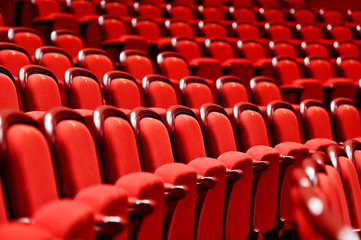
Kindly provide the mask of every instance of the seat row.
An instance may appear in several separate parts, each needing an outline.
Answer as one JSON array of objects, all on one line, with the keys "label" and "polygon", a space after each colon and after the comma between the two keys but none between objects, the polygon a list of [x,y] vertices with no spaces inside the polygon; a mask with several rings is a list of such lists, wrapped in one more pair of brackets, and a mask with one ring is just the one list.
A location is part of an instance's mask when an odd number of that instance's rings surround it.
[{"label": "seat row", "polygon": [[[264,121],[262,114],[256,106],[248,103],[237,103],[234,112],[234,131],[227,113],[217,105],[207,104],[202,106],[199,120],[192,110],[179,106],[168,109],[166,122],[153,111],[143,108],[134,109],[131,115],[131,126],[125,114],[114,108],[107,106],[97,108],[94,112],[92,125],[87,126],[87,122],[73,110],[61,108],[50,110],[45,116],[43,126],[52,153],[60,197],[74,197],[94,208],[105,194],[98,195],[102,188],[98,185],[92,190],[83,190],[97,182],[115,183],[126,190],[128,197],[149,198],[158,204],[150,206],[160,210],[153,209],[150,234],[158,234],[157,240],[161,234],[175,234],[183,239],[186,233],[193,237],[193,231],[197,232],[197,239],[210,235],[209,226],[202,230],[208,224],[213,224],[212,236],[226,234],[246,237],[260,230],[262,234],[274,234],[282,229],[292,228],[293,216],[289,192],[293,185],[287,180],[290,176],[288,165],[293,164],[299,165],[310,152],[324,149],[330,145],[338,145],[332,139],[331,121],[325,107],[320,102],[310,101],[303,103],[305,125],[312,136],[304,145],[301,127],[297,119],[297,115],[291,106],[283,102],[274,102],[269,105],[268,122]],[[48,155],[38,155],[47,148],[42,144],[38,145],[42,135],[33,133],[40,130],[34,120],[18,112],[2,112],[3,129],[9,149],[4,148],[1,167],[2,180],[10,219],[32,216],[33,212],[43,204],[42,195],[33,191],[40,188],[51,199],[49,191],[54,180],[48,173],[49,165]],[[134,192],[140,176],[128,172],[140,171],[140,166],[143,171],[154,172],[166,182],[172,180],[177,187],[170,188],[170,200],[179,199],[177,207],[184,206],[184,211],[177,210],[162,217],[163,211],[160,204],[164,201],[158,191],[164,191],[163,185],[156,184],[157,193],[151,191],[149,184],[140,188],[152,195],[143,195],[139,192]],[[334,126],[338,134],[352,134],[351,138],[360,137],[360,115],[353,103],[345,99],[337,99],[332,103]],[[174,161],[186,163],[197,170],[200,175],[211,177],[201,180],[198,175],[198,185],[208,188],[206,196],[199,188],[198,192],[204,208],[210,207],[209,213],[205,210],[199,211],[199,205],[191,204],[189,194],[195,194],[196,174],[191,168],[186,170],[182,164],[168,165]],[[163,219],[170,216],[175,222],[176,216],[189,219],[187,227],[167,221],[163,227]],[[100,163],[96,159],[96,151],[91,139],[92,131],[97,138]],[[183,177],[178,182],[168,174],[178,174],[180,170],[191,178],[187,180]],[[141,229],[130,230],[129,234],[141,234],[148,230],[144,219]],[[38,199],[31,209],[27,208],[32,198]],[[357,216],[358,212],[348,208],[349,215]],[[17,167],[22,167],[27,174],[23,176]],[[37,149],[33,159],[29,149]],[[257,194],[251,195],[251,188],[256,188]],[[214,203],[218,203],[219,211],[214,211]],[[247,155],[231,151],[247,151]],[[140,164],[135,162],[138,158],[133,154],[139,154]],[[212,176],[217,178],[216,186],[212,181]],[[37,168],[41,168],[43,173],[39,176]],[[184,188],[188,197],[182,198]],[[122,211],[122,219],[126,219],[126,213]],[[280,154],[284,156],[294,156],[289,158],[280,158]],[[29,184],[47,184],[41,187]],[[29,197],[19,198],[17,194],[21,194]],[[222,219],[224,214],[229,214],[229,218]],[[34,222],[44,224],[45,219]],[[219,162],[205,157],[218,158]],[[231,187],[224,185],[227,179]],[[222,211],[224,200],[226,213]],[[251,211],[251,215],[239,213]],[[145,174],[143,181],[151,176]],[[197,214],[212,214],[203,217]],[[53,223],[49,223],[45,228],[50,228]],[[14,189],[15,181],[20,185]],[[252,182],[253,174],[258,177]],[[251,201],[258,207],[252,208]],[[193,216],[198,223],[194,226]],[[100,167],[103,175],[99,178]],[[113,190],[106,188],[110,195]],[[287,219],[286,223],[282,223],[281,219]],[[133,126],[135,133],[129,131]],[[159,224],[155,230],[155,221]],[[122,175],[123,180],[116,180]],[[275,146],[274,149],[265,146]],[[49,206],[48,213],[52,212]],[[252,158],[254,166],[252,171]]]}]

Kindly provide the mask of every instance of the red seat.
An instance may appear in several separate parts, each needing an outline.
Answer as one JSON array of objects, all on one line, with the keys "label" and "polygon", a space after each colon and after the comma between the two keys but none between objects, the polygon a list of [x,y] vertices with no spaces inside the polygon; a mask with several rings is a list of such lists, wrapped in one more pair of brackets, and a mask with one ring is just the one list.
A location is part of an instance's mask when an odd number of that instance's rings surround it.
[{"label": "red seat", "polygon": [[16,110],[22,109],[22,105],[20,100],[19,102],[19,99],[17,89],[17,85],[14,78],[10,72],[4,67],[0,65],[0,86],[1,84],[0,91],[0,109],[18,109]]},{"label": "red seat", "polygon": [[233,20],[238,23],[243,22],[252,22],[256,20],[256,15],[252,8],[244,7],[237,7],[233,5],[233,6],[229,8],[229,12],[232,17]]},{"label": "red seat", "polygon": [[114,65],[108,53],[102,50],[94,48],[86,48],[79,51],[78,56],[79,62],[79,66],[89,70],[90,71],[96,76],[101,87],[103,86],[103,78],[105,74],[106,73],[115,69]]},{"label": "red seat", "polygon": [[177,20],[181,20],[188,21],[194,19],[194,13],[192,7],[189,5],[181,3],[176,4],[174,3],[170,4],[167,4],[166,9],[167,13],[170,17],[172,19]]},{"label": "red seat", "polygon": [[361,78],[361,62],[359,58],[346,57],[342,58],[341,57],[337,59],[337,63],[339,71],[340,71],[340,75],[344,77],[349,78],[353,80],[355,84],[359,84],[358,83]]},{"label": "red seat", "polygon": [[157,59],[158,68],[159,68],[161,74],[169,78],[173,83],[178,85],[179,81],[184,77],[189,76],[191,75],[190,68],[188,62],[185,57],[184,57],[176,52],[163,52],[158,54]]},{"label": "red seat", "polygon": [[217,79],[216,84],[218,100],[217,102],[222,106],[225,108],[233,108],[236,103],[243,102],[249,102],[250,98],[250,95],[248,91],[249,88],[242,79],[239,78],[234,76],[227,75],[221,77]]},{"label": "red seat", "polygon": [[169,20],[165,21],[165,26],[170,36],[177,37],[182,37],[193,38],[194,36],[194,31],[192,26],[188,21],[184,20]]},{"label": "red seat", "polygon": [[348,26],[341,24],[334,24],[332,25],[330,24],[326,26],[329,33],[334,40],[342,42],[343,41],[352,41],[353,39],[353,35],[352,31]]},{"label": "red seat", "polygon": [[156,21],[152,19],[144,18],[135,18],[133,19],[132,20],[132,26],[136,34],[141,36],[145,38],[149,43],[156,43],[157,41],[163,34],[161,31],[160,27]]},{"label": "red seat", "polygon": [[108,0],[104,1],[101,1],[101,7],[102,11],[108,15],[115,17],[121,18],[124,17],[128,17],[130,14],[129,8],[126,2],[124,2],[120,0]]},{"label": "red seat", "polygon": [[347,10],[347,14],[350,19],[354,24],[359,25],[361,24],[361,13],[360,9],[356,9],[358,8],[354,9],[351,9]]},{"label": "red seat", "polygon": [[259,11],[263,21],[270,23],[280,23],[285,22],[285,16],[282,10],[278,8],[260,8]]},{"label": "red seat", "polygon": [[94,5],[92,1],[88,0],[73,0],[67,2],[67,6],[71,12],[75,15],[76,18],[81,21],[83,19],[91,15],[95,15],[96,14],[96,10]]},{"label": "red seat", "polygon": [[345,18],[342,11],[339,9],[322,9],[322,7],[319,11],[319,13],[322,17],[323,21],[328,24],[334,25],[335,24],[340,24],[344,23]]},{"label": "red seat", "polygon": [[265,25],[265,29],[268,34],[269,38],[273,40],[288,40],[292,38],[292,33],[290,28],[286,25],[282,23],[266,23]]},{"label": "red seat", "polygon": [[9,29],[8,36],[8,37],[10,41],[23,47],[29,53],[31,57],[33,62],[35,61],[35,53],[36,49],[43,46],[44,42],[40,34],[40,33],[33,29],[24,27],[16,27]]},{"label": "red seat", "polygon": [[316,23],[316,16],[313,10],[309,8],[292,8],[291,10],[290,8],[290,13],[293,18],[294,21],[300,24]]},{"label": "red seat", "polygon": [[221,6],[213,5],[206,5],[204,4],[198,7],[198,11],[202,19],[206,21],[218,21],[220,22],[225,19],[225,16],[222,7],[221,9],[222,3]]},{"label": "red seat", "polygon": [[51,33],[51,39],[52,45],[56,46],[63,49],[71,56],[74,65],[78,63],[78,52],[82,49],[84,48],[84,44],[83,40],[79,34],[75,32],[68,30],[56,30]]},{"label": "red seat", "polygon": [[77,109],[84,109],[93,110],[97,107],[103,104],[103,96],[102,96],[100,84],[97,79],[95,75],[86,69],[74,67],[67,70],[65,77],[65,89],[67,97],[67,106]]},{"label": "red seat", "polygon": [[162,18],[162,10],[159,5],[155,3],[145,2],[137,2],[133,4],[133,5],[136,16],[141,17],[147,18],[158,19]]},{"label": "red seat", "polygon": [[302,48],[304,53],[307,57],[315,57],[330,58],[331,56],[331,55],[328,48],[324,43],[317,41],[311,41],[309,42],[303,42],[301,45]]},{"label": "red seat", "polygon": [[341,42],[335,41],[333,45],[338,57],[344,58],[347,57],[360,58],[361,56],[360,49],[358,45],[355,42],[351,41],[343,41]]}]

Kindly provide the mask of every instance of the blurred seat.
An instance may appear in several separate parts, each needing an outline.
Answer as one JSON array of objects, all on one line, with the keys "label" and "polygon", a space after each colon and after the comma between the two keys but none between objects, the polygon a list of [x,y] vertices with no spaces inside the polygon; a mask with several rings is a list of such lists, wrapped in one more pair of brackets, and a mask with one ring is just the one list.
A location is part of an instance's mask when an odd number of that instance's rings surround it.
[{"label": "blurred seat", "polygon": [[82,49],[84,48],[84,43],[82,37],[77,33],[69,30],[65,30],[61,29],[62,30],[56,30],[51,33],[51,41],[52,45],[56,46],[63,49],[69,54],[72,59],[74,65],[78,64],[78,52]]}]

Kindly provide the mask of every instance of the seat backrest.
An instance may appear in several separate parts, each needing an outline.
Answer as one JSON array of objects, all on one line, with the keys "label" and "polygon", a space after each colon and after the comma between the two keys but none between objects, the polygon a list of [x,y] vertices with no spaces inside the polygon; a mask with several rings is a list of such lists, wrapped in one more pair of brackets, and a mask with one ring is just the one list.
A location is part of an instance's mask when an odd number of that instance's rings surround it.
[{"label": "seat backrest", "polygon": [[361,13],[360,9],[349,9],[347,12],[348,17],[350,18],[352,22],[358,25],[360,25],[361,23]]},{"label": "seat backrest", "polygon": [[32,2],[35,9],[36,15],[37,16],[46,16],[53,13],[57,13],[61,12],[61,10],[59,2],[55,0],[37,0]]},{"label": "seat backrest", "polygon": [[260,76],[259,77],[255,77],[251,79],[250,83],[253,99],[256,105],[260,105],[267,106],[270,102],[275,101],[282,100],[282,94],[274,79],[268,77],[264,77]]},{"label": "seat backrest", "polygon": [[138,82],[141,83],[141,79],[146,75],[155,73],[155,71],[152,60],[148,54],[144,52],[136,50],[126,50],[120,53],[119,59],[123,70],[127,72],[137,79]]},{"label": "seat backrest", "polygon": [[157,41],[162,35],[161,30],[158,24],[155,20],[144,18],[136,18],[132,19],[132,25],[134,30],[138,35],[142,36],[147,40],[153,42]]},{"label": "seat backrest", "polygon": [[351,30],[348,26],[341,24],[337,24],[333,25],[328,25],[327,28],[330,34],[334,40],[339,41],[352,41],[353,37],[353,34]]},{"label": "seat backrest", "polygon": [[316,57],[329,58],[330,56],[329,50],[328,50],[327,46],[320,42],[314,41],[316,42],[303,42],[301,45],[302,49],[306,56],[312,58],[312,57]]},{"label": "seat backrest", "polygon": [[295,46],[291,42],[287,41],[275,41],[277,42],[271,41],[269,44],[270,49],[275,57],[285,57],[292,58],[296,59],[298,56],[299,55],[297,50]]},{"label": "seat backrest", "polygon": [[166,127],[161,117],[157,114],[149,109],[143,108],[139,108],[133,109],[132,114],[131,122],[137,137],[138,145],[139,152],[141,161],[141,166],[143,171],[153,172],[161,166],[170,163],[174,162],[173,153],[169,135]]},{"label": "seat backrest", "polygon": [[201,128],[197,117],[193,111],[185,107],[181,106],[174,106],[169,108],[167,113],[170,117],[168,118],[166,123],[169,131],[172,143],[174,154],[175,161],[183,163],[189,163],[193,160],[200,157],[206,157],[206,151]]},{"label": "seat backrest", "polygon": [[351,58],[338,58],[337,61],[338,67],[342,76],[348,78],[353,79],[357,85],[358,82],[361,78],[361,62],[359,58],[353,58],[349,57]]},{"label": "seat backrest", "polygon": [[113,184],[121,177],[133,172],[137,172],[141,171],[140,161],[139,156],[136,138],[132,126],[130,122],[124,113],[114,107],[104,105],[99,107],[94,112],[93,117],[95,128],[95,139],[97,144],[103,180],[104,182]]},{"label": "seat backrest", "polygon": [[320,80],[323,82],[325,82],[329,79],[335,76],[335,74],[334,69],[332,63],[327,59],[323,58],[319,58],[313,57],[315,58],[305,58],[305,65],[308,71],[309,76]]},{"label": "seat backrest", "polygon": [[287,25],[280,23],[266,23],[265,26],[265,28],[269,36],[272,40],[287,40],[292,38],[292,34],[290,29]]},{"label": "seat backrest", "polygon": [[258,27],[251,23],[242,23],[236,24],[238,23],[233,23],[232,26],[234,31],[238,37],[242,40],[252,39],[256,39],[260,37],[260,33]]},{"label": "seat backrest", "polygon": [[107,15],[120,18],[129,16],[129,9],[128,5],[124,2],[120,0],[113,0],[111,1],[101,1],[101,4],[100,4],[102,11],[106,13]]},{"label": "seat backrest", "polygon": [[125,22],[119,18],[110,16],[100,16],[98,20],[100,26],[103,39],[103,40],[112,39],[117,39],[122,36],[128,33],[127,27]]},{"label": "seat backrest", "polygon": [[70,109],[62,107],[54,108],[47,112],[47,117],[44,118],[44,126],[46,135],[51,149],[60,197],[72,198],[81,190],[87,187],[93,186],[101,183],[101,176],[96,147],[92,136],[90,130],[86,124],[85,120],[76,112]]},{"label": "seat backrest", "polygon": [[96,14],[96,10],[94,5],[92,1],[90,0],[70,0],[72,1],[67,1],[67,5],[71,12],[79,19],[87,15],[92,15]]},{"label": "seat backrest", "polygon": [[296,22],[300,24],[315,23],[316,23],[316,16],[312,9],[306,8],[293,8],[289,10],[292,16],[295,21]]},{"label": "seat backrest", "polygon": [[339,57],[345,58],[346,57],[351,57],[360,58],[361,56],[360,49],[358,45],[355,42],[351,41],[347,41],[339,42],[335,41],[333,46]]},{"label": "seat backrest", "polygon": [[238,49],[239,49],[242,56],[255,62],[256,61],[265,58],[270,57],[269,52],[262,43],[255,40],[247,40],[243,41],[241,40],[237,42]]},{"label": "seat backrest", "polygon": [[322,7],[319,11],[319,13],[322,17],[324,22],[325,22],[328,24],[334,25],[335,24],[341,24],[345,21],[343,13],[340,9],[322,9]]},{"label": "seat backrest", "polygon": [[180,54],[179,54],[175,52],[162,52],[158,54],[157,59],[157,63],[161,74],[167,77],[173,81],[175,82],[179,82],[183,77],[191,75],[187,59]]},{"label": "seat backrest", "polygon": [[66,70],[72,67],[73,67],[72,59],[71,58],[67,52],[60,48],[49,46],[44,46],[40,48],[39,48],[36,53],[36,63],[45,67],[52,71],[53,73],[56,77],[60,85],[63,86],[65,81],[64,78]]},{"label": "seat backrest", "polygon": [[332,122],[333,129],[335,134],[336,141],[340,142],[344,142],[348,139],[359,137],[361,136],[361,119],[360,114],[355,104],[351,101],[347,99],[343,98],[337,98],[332,101],[330,107]]},{"label": "seat backrest", "polygon": [[10,43],[0,43],[0,64],[6,67],[14,77],[16,81],[17,80],[18,80],[20,70],[23,66],[31,64],[31,60],[30,56],[25,49],[18,45]]},{"label": "seat backrest", "polygon": [[58,106],[62,106],[62,102],[61,98],[60,87],[56,77],[51,71],[43,67],[35,65],[28,65],[21,68],[19,76],[19,87],[23,103],[24,111],[46,111],[54,107]]},{"label": "seat backrest", "polygon": [[67,70],[65,77],[65,89],[67,97],[67,105],[70,107],[80,109],[88,109],[93,110],[97,107],[103,104],[103,102],[100,84],[94,74],[87,70],[82,68],[78,68],[74,67]]},{"label": "seat backrest", "polygon": [[201,124],[203,131],[206,145],[207,153],[209,157],[217,158],[222,154],[231,151],[237,151],[238,149],[236,140],[232,125],[229,118],[227,114],[223,108],[215,104],[204,104],[201,108]]},{"label": "seat backrest", "polygon": [[102,50],[93,48],[86,48],[79,51],[78,56],[79,62],[79,66],[89,70],[90,71],[96,76],[101,86],[103,86],[103,78],[105,73],[110,71],[115,70],[115,68],[110,56],[109,57],[108,53]]},{"label": "seat backrest", "polygon": [[74,65],[78,62],[77,56],[78,58],[78,52],[82,49],[84,48],[84,44],[83,40],[79,34],[75,32],[68,30],[56,30],[51,33],[51,39],[52,45],[56,46],[63,49],[71,56]]},{"label": "seat backrest", "polygon": [[296,28],[304,41],[317,41],[323,38],[322,29],[316,24],[304,24],[302,25],[297,23]]},{"label": "seat backrest", "polygon": [[280,143],[285,142],[290,142],[303,143],[303,137],[301,131],[301,127],[299,123],[299,120],[295,111],[291,105],[285,102],[281,101],[275,101],[270,103],[267,110],[269,128],[272,141],[272,143],[274,146]]},{"label": "seat backrest", "polygon": [[322,102],[315,100],[305,100],[301,102],[300,108],[302,124],[304,134],[305,138],[305,141],[315,138],[322,138],[333,139],[332,127],[331,122],[330,116],[326,107]]},{"label": "seat backrest", "polygon": [[211,57],[217,59],[221,62],[224,62],[229,59],[233,59],[237,57],[235,49],[234,49],[232,44],[228,41],[224,39],[207,39],[205,43],[205,46],[208,52]]},{"label": "seat backrest", "polygon": [[250,97],[248,92],[248,88],[244,82],[240,78],[233,76],[227,76],[227,75],[221,77],[217,79],[216,84],[218,100],[218,102],[221,106],[229,108],[232,108],[236,103],[241,102],[249,102]]},{"label": "seat backrest", "polygon": [[145,98],[146,106],[151,107],[165,108],[166,109],[171,106],[180,104],[179,96],[177,90],[169,79],[161,75],[151,74],[153,75],[148,75],[143,78],[143,91]]},{"label": "seat backrest", "polygon": [[0,86],[1,84],[0,91],[0,109],[21,109],[21,105],[18,98],[17,85],[14,78],[10,72],[5,67],[1,66],[0,67]]},{"label": "seat backrest", "polygon": [[189,62],[196,58],[202,57],[202,53],[200,45],[192,38],[180,37],[178,38],[173,38],[172,41],[172,45],[175,50],[179,53]]},{"label": "seat backrest", "polygon": [[133,4],[135,14],[139,17],[150,18],[156,19],[158,18],[162,18],[162,10],[159,5],[155,4],[156,3],[144,2],[137,2]]},{"label": "seat backrest", "polygon": [[35,53],[36,49],[44,45],[44,42],[39,32],[31,28],[23,27],[15,27],[8,30],[8,37],[10,41],[23,47],[30,55],[33,62],[35,59]]},{"label": "seat backrest", "polygon": [[278,8],[261,8],[260,7],[259,12],[264,21],[270,23],[280,23],[285,22],[285,16],[282,10]]},{"label": "seat backrest", "polygon": [[170,36],[177,37],[184,37],[193,38],[194,36],[194,32],[193,28],[191,24],[185,20],[169,20],[165,21],[165,26]]},{"label": "seat backrest", "polygon": [[212,5],[202,5],[198,7],[198,10],[200,14],[202,19],[208,21],[221,21],[225,19],[225,18],[223,10],[220,6]]},{"label": "seat backrest", "polygon": [[185,77],[181,79],[180,84],[180,92],[183,104],[191,108],[200,108],[203,104],[208,103],[215,103],[215,98],[213,94],[213,92],[210,85],[206,82],[204,78],[192,76],[188,76],[190,77]]},{"label": "seat backrest", "polygon": [[28,116],[17,111],[3,111],[0,118],[2,123],[1,128],[3,135],[1,142],[2,147],[1,150],[1,177],[3,185],[4,194],[6,198],[8,214],[10,219],[18,219],[22,217],[28,217],[32,216],[34,212],[46,204],[50,202],[58,199],[57,186],[50,149],[46,139],[36,122]]},{"label": "seat backrest", "polygon": [[276,74],[276,75],[278,79],[281,84],[289,84],[298,79],[302,78],[302,73],[299,65],[298,62],[291,58],[284,58],[280,57],[282,58],[274,58],[272,61]]},{"label": "seat backrest", "polygon": [[233,116],[233,120],[235,127],[235,131],[237,138],[239,147],[241,151],[245,152],[252,147],[260,145],[271,146],[271,143],[267,125],[261,111],[259,109],[256,105],[249,103],[237,103],[234,107]]},{"label": "seat backrest", "polygon": [[198,25],[199,29],[205,37],[210,38],[227,38],[227,32],[225,26],[218,22],[212,21],[200,21]]},{"label": "seat backrest", "polygon": [[183,20],[187,21],[193,19],[194,17],[194,15],[192,7],[189,5],[180,3],[176,4],[177,3],[170,3],[172,4],[167,4],[166,9],[169,16],[173,19],[179,20]]},{"label": "seat backrest", "polygon": [[131,75],[125,72],[117,71],[112,71],[104,74],[103,85],[103,91],[105,99],[107,104],[114,106],[118,108],[132,109],[143,105],[143,97],[141,91],[135,78]]},{"label": "seat backrest", "polygon": [[231,15],[233,20],[238,23],[243,22],[251,22],[255,20],[256,20],[256,15],[252,8],[244,7],[237,7],[233,5],[233,6],[229,8],[229,12]]}]

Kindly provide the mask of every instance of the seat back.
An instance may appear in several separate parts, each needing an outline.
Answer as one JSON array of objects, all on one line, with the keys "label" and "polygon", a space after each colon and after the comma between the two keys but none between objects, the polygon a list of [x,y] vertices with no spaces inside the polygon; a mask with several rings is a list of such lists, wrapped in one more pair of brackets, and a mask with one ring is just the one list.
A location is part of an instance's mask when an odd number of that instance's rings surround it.
[{"label": "seat back", "polygon": [[337,53],[338,56],[343,58],[348,57],[352,57],[359,58],[361,57],[360,50],[359,46],[355,43],[353,41],[349,41],[337,42],[335,40],[334,44],[334,48]]},{"label": "seat back", "polygon": [[227,32],[225,28],[221,23],[213,21],[200,21],[198,25],[199,29],[203,35],[204,36],[208,38],[227,38]]},{"label": "seat back", "polygon": [[128,33],[128,30],[125,22],[119,18],[111,16],[100,16],[98,20],[99,24],[101,28],[103,40],[113,39],[117,39],[122,36]]},{"label": "seat back", "polygon": [[147,107],[155,107],[167,109],[171,106],[180,104],[179,96],[177,90],[169,79],[161,75],[152,75],[148,75],[143,78],[143,91],[145,98]]},{"label": "seat back", "polygon": [[5,67],[1,66],[0,67],[0,86],[1,84],[0,91],[0,109],[21,109],[22,107],[21,103],[19,101],[17,89],[17,85],[14,78],[10,72]]},{"label": "seat back", "polygon": [[337,24],[333,25],[328,25],[327,28],[330,34],[334,40],[339,41],[352,41],[353,37],[353,34],[351,30],[348,26],[341,24]]},{"label": "seat back", "polygon": [[315,58],[305,58],[305,65],[308,71],[310,77],[319,79],[323,82],[325,82],[336,75],[334,71],[335,71],[331,62],[327,59],[313,57]]},{"label": "seat back", "polygon": [[115,70],[115,68],[110,56],[109,57],[108,53],[102,50],[93,48],[86,48],[79,51],[78,55],[79,61],[79,65],[84,68],[87,69],[93,73],[97,78],[99,83],[100,83],[101,87],[103,86],[103,81],[102,81],[105,73],[110,71]]},{"label": "seat back", "polygon": [[236,24],[238,23],[233,23],[232,25],[233,29],[236,34],[241,40],[256,39],[260,37],[260,33],[258,27],[251,23],[242,23]]},{"label": "seat back", "polygon": [[194,15],[192,7],[190,5],[179,3],[177,3],[167,4],[166,9],[168,14],[172,19],[188,21],[194,18]]},{"label": "seat back", "polygon": [[266,77],[255,77],[253,78],[252,78],[250,83],[252,94],[255,104],[260,105],[267,106],[270,102],[275,101],[282,100],[282,94],[279,88],[276,83],[272,78]]},{"label": "seat back", "polygon": [[302,49],[306,56],[312,58],[312,57],[316,57],[329,58],[330,56],[329,50],[328,50],[327,46],[320,42],[314,41],[316,42],[303,42],[301,45]]},{"label": "seat back", "polygon": [[198,58],[202,57],[202,53],[200,45],[192,38],[180,37],[178,38],[173,38],[172,41],[172,45],[175,50],[179,53],[189,62],[196,58]]},{"label": "seat back", "polygon": [[104,182],[113,184],[121,177],[134,172],[140,172],[141,170],[140,162],[136,138],[131,124],[126,115],[118,109],[114,107],[103,105],[95,109],[94,116],[95,130],[95,138],[97,145],[102,173],[102,177]]},{"label": "seat back", "polygon": [[73,63],[74,64],[78,63],[78,52],[82,49],[84,48],[84,44],[83,40],[79,34],[75,32],[68,30],[56,30],[51,33],[51,39],[52,45],[56,46],[63,49],[69,54],[72,59]]},{"label": "seat back", "polygon": [[144,52],[136,50],[126,50],[120,53],[119,59],[123,70],[131,74],[131,75],[137,79],[138,83],[141,83],[141,79],[146,75],[155,73],[155,71],[152,60],[148,54]]},{"label": "seat back", "polygon": [[30,56],[25,49],[18,45],[10,43],[0,43],[0,64],[7,68],[14,77],[17,82],[18,79],[20,70],[23,66],[31,64],[31,60]]},{"label": "seat back", "polygon": [[67,104],[69,107],[83,109],[88,109],[93,110],[97,107],[103,104],[103,102],[100,84],[94,74],[87,70],[82,68],[74,68],[67,69],[65,76],[65,87],[67,98]]},{"label": "seat back", "polygon": [[359,58],[353,58],[349,57],[351,58],[338,58],[337,62],[338,66],[339,69],[342,76],[348,78],[353,79],[357,85],[358,82],[361,78],[361,62]]},{"label": "seat back", "polygon": [[269,43],[270,49],[275,57],[285,57],[292,58],[296,59],[298,56],[299,55],[297,50],[295,46],[291,42],[285,41],[275,41],[277,42],[272,41]]},{"label": "seat back", "polygon": [[332,101],[330,106],[333,130],[335,135],[336,141],[340,142],[344,142],[348,139],[360,137],[361,135],[361,119],[360,114],[355,104],[351,101],[347,99],[343,98],[337,98]]},{"label": "seat back", "polygon": [[33,62],[35,59],[35,53],[36,49],[44,45],[44,42],[39,32],[31,28],[21,27],[15,27],[8,30],[8,37],[10,41],[23,47],[30,55]]},{"label": "seat back", "polygon": [[295,21],[296,22],[300,24],[315,23],[316,23],[316,16],[312,9],[306,8],[293,8],[289,10],[292,16]]},{"label": "seat back", "polygon": [[183,104],[191,108],[200,108],[203,104],[208,103],[215,103],[215,99],[216,99],[213,94],[213,92],[210,85],[202,78],[200,77],[190,76],[188,77],[184,77],[180,82],[180,92]]},{"label": "seat back", "polygon": [[285,22],[285,16],[282,10],[278,8],[261,8],[260,7],[259,12],[262,18],[265,22],[274,23],[280,23]]},{"label": "seat back", "polygon": [[255,20],[256,20],[256,15],[252,8],[244,7],[237,7],[233,5],[233,6],[229,8],[229,12],[231,15],[233,20],[238,23],[243,22],[251,22]]},{"label": "seat back", "polygon": [[111,71],[104,75],[103,87],[103,91],[105,99],[107,104],[114,106],[118,108],[132,109],[143,105],[143,97],[141,91],[135,78],[131,75],[125,72],[117,71]]},{"label": "seat back", "polygon": [[302,24],[297,24],[296,28],[299,33],[304,41],[308,42],[311,41],[317,41],[323,38],[323,35],[322,30],[318,25],[314,24],[306,24],[300,25]]},{"label": "seat back", "polygon": [[306,141],[315,138],[322,138],[333,139],[331,120],[328,111],[326,107],[322,102],[314,100],[304,100],[301,104],[300,108],[301,114],[302,125],[305,138]]},{"label": "seat back", "polygon": [[198,7],[198,10],[200,14],[202,19],[208,21],[221,21],[225,19],[224,13],[222,8],[220,7],[222,6],[210,5],[203,5]]},{"label": "seat back", "polygon": [[55,75],[49,70],[43,67],[35,65],[28,65],[21,68],[19,78],[19,86],[22,99],[23,103],[24,111],[46,111],[54,107],[58,106],[62,106],[61,96],[59,84]]},{"label": "seat back", "polygon": [[136,15],[137,16],[139,17],[156,19],[162,18],[162,10],[159,5],[155,4],[156,3],[144,2],[137,2],[133,4],[134,11]]},{"label": "seat back", "polygon": [[224,39],[207,39],[205,43],[205,46],[208,52],[211,57],[217,59],[221,62],[224,62],[229,59],[233,59],[237,57],[236,52],[231,43],[228,41]]},{"label": "seat back", "polygon": [[223,108],[217,105],[213,104],[204,104],[201,108],[201,123],[205,138],[206,147],[208,156],[215,158],[219,157],[222,154],[231,151],[237,151],[238,149],[237,144],[232,125],[229,118],[227,114]]},{"label": "seat back", "polygon": [[112,0],[110,1],[101,1],[101,5],[100,3],[101,8],[106,14],[111,16],[120,18],[129,16],[129,9],[128,5],[124,2],[120,0]]},{"label": "seat back", "polygon": [[341,24],[344,22],[345,18],[342,11],[339,9],[322,9],[322,7],[319,11],[319,13],[322,17],[324,22],[325,22],[328,24],[334,25],[335,24]]},{"label": "seat back", "polygon": [[239,49],[242,56],[246,58],[251,60],[251,61],[255,62],[258,60],[265,58],[270,57],[269,53],[263,44],[255,40],[247,40],[243,41],[241,40],[237,42],[238,49]]},{"label": "seat back", "polygon": [[287,25],[280,23],[266,23],[265,25],[265,29],[272,40],[287,40],[292,38],[292,34],[290,29]]},{"label": "seat back", "polygon": [[269,134],[267,124],[260,110],[256,105],[249,103],[238,103],[234,106],[233,117],[233,121],[235,126],[235,130],[240,150],[244,152],[253,147],[258,145],[271,146],[271,143]]},{"label": "seat back", "polygon": [[174,53],[176,52],[162,52],[158,54],[157,59],[157,63],[160,70],[161,74],[167,77],[173,81],[174,82],[178,82],[184,77],[191,75],[189,67],[188,62],[185,57],[182,57],[185,55]]},{"label": "seat back", "polygon": [[280,143],[285,142],[290,142],[303,143],[303,138],[301,134],[302,130],[296,113],[292,106],[285,102],[279,101],[275,101],[270,103],[267,110],[269,127],[272,143],[274,146]]},{"label": "seat back", "polygon": [[177,37],[182,37],[193,38],[194,36],[194,32],[193,28],[191,24],[185,20],[169,20],[165,21],[165,26],[170,36]]},{"label": "seat back", "polygon": [[140,155],[141,166],[143,171],[153,172],[163,165],[174,162],[172,148],[169,135],[166,127],[161,117],[150,109],[140,108],[133,109],[132,114],[131,122],[137,137],[139,153]]},{"label": "seat back", "polygon": [[138,35],[142,36],[147,40],[152,42],[156,42],[162,35],[161,30],[157,22],[151,19],[143,18],[136,18],[132,19],[132,25],[134,30]]},{"label": "seat back", "polygon": [[7,205],[8,214],[10,219],[17,219],[23,217],[30,217],[40,208],[50,202],[58,199],[57,186],[50,149],[45,137],[35,121],[28,116],[17,111],[3,111],[1,114],[1,131],[4,136],[1,141],[2,148],[1,149],[1,177]]},{"label": "seat back", "polygon": [[79,19],[87,15],[92,15],[96,14],[95,6],[91,0],[73,0],[71,1],[67,1],[67,5],[70,11],[71,12]]},{"label": "seat back", "polygon": [[244,82],[239,78],[234,76],[223,76],[219,78],[218,78],[216,82],[218,101],[217,101],[221,106],[229,108],[233,108],[234,105],[239,102],[249,102],[250,96],[249,98],[248,88]]},{"label": "seat back", "polygon": [[81,190],[91,186],[96,185],[101,183],[101,177],[98,157],[95,144],[90,131],[84,119],[79,114],[72,110],[64,107],[52,108],[47,114],[44,120],[44,126],[46,135],[51,149],[60,197],[72,198]]},{"label": "seat back", "polygon": [[302,78],[302,72],[298,63],[294,59],[290,58],[286,58],[280,57],[282,58],[274,58],[272,61],[278,81],[282,84],[290,84],[294,82],[296,80]]}]

